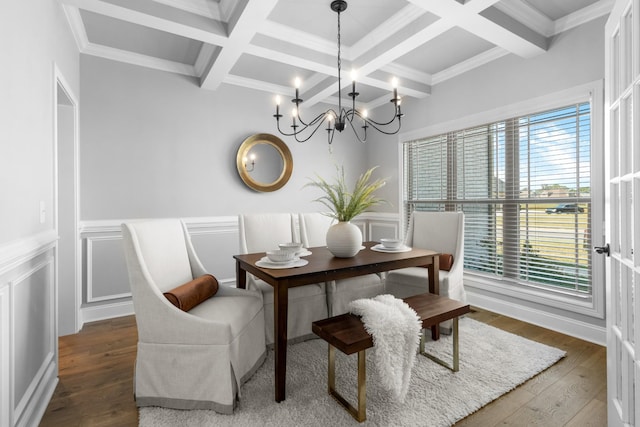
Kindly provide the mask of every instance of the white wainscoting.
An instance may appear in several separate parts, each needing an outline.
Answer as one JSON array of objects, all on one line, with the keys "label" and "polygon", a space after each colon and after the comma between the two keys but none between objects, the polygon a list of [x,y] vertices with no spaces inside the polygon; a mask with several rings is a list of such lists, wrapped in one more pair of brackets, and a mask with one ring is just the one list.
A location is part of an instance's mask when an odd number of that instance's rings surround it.
[{"label": "white wainscoting", "polygon": [[[84,222],[81,226],[81,236],[84,242],[83,247],[84,294],[82,312],[80,318],[85,322],[116,317],[134,313],[130,297],[127,293],[128,281],[121,243],[120,223],[128,221],[124,220]],[[239,253],[239,234],[236,215],[223,217],[183,218],[191,235],[195,249],[206,269],[217,277],[221,284],[235,285],[235,263],[232,256]],[[477,306],[598,343],[602,343],[601,338],[604,334],[604,329],[572,318],[570,313],[565,317],[540,304],[533,307],[504,300],[504,296],[484,289],[482,293],[476,291],[477,287],[467,286],[467,292],[471,303]],[[360,216],[352,222],[360,228],[365,241],[378,241],[382,238],[404,238],[404,232],[402,228],[400,215],[391,213],[368,213]]]},{"label": "white wainscoting", "polygon": [[[121,223],[136,220],[120,219],[105,221],[86,221],[81,223],[81,238],[83,242],[83,292],[81,313],[80,317],[83,323],[126,315],[133,314],[133,306],[131,300],[126,265],[122,248]],[[236,216],[219,216],[221,217],[184,218],[197,254],[208,271],[217,277],[221,284],[235,285],[235,264],[233,256],[239,253],[239,230]],[[357,220],[353,221],[362,231],[364,240],[378,240],[384,237],[398,237],[398,214],[370,213],[361,215]]]},{"label": "white wainscoting", "polygon": [[57,318],[55,272],[55,249],[57,237],[53,230],[0,247],[0,426],[29,426],[38,425],[57,383],[58,368],[57,363]]}]

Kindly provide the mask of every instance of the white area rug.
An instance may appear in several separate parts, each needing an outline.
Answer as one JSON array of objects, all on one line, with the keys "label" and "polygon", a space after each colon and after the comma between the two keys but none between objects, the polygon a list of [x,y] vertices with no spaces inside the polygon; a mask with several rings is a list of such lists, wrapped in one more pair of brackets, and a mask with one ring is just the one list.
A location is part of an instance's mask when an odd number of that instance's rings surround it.
[{"label": "white area rug", "polygon": [[[391,395],[380,387],[371,349],[367,350],[367,420],[360,425],[383,426],[450,426],[552,365],[565,355],[564,351],[522,338],[468,318],[460,319],[460,371],[455,373],[422,356],[417,356],[406,401],[402,404],[394,403]],[[274,402],[273,352],[269,352],[266,362],[242,388],[242,398],[233,415],[222,415],[205,410],[184,411],[159,408],[140,408],[139,425],[143,427],[178,426],[322,426],[359,425],[327,392],[327,345],[325,341],[317,339],[293,345],[288,348],[286,401],[279,403]],[[356,401],[356,354],[347,356],[336,350],[337,390],[355,405]],[[452,346],[451,337],[442,335],[440,341],[427,343],[427,351],[447,361],[451,360]]]}]

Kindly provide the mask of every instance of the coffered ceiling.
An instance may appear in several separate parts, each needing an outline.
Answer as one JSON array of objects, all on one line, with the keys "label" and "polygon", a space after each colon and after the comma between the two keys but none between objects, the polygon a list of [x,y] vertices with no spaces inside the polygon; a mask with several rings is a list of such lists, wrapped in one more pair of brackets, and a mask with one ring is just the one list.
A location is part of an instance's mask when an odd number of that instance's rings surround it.
[{"label": "coffered ceiling", "polygon": [[[294,77],[302,78],[301,92],[307,107],[320,102],[337,103],[337,14],[330,9],[330,0],[59,0],[63,5],[81,53],[168,72],[194,77],[203,90],[215,90],[222,84],[242,86],[291,97]],[[433,86],[505,55],[516,55],[528,59],[546,52],[555,36],[574,27],[609,13],[614,0],[348,0],[348,9],[341,14],[342,86],[350,85],[350,71],[357,70],[359,102],[372,109],[389,101],[391,76],[398,77],[400,95],[420,98],[428,96]]]}]

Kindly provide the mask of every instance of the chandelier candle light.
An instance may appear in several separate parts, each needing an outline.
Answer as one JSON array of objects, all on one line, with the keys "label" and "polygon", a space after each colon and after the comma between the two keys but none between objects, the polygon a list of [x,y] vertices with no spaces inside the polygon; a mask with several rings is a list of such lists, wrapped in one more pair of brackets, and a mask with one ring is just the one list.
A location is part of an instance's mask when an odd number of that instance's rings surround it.
[{"label": "chandelier candle light", "polygon": [[[393,97],[390,101],[394,106],[394,113],[387,122],[378,122],[368,117],[366,110],[360,111],[356,109],[356,98],[359,94],[356,90],[356,71],[352,71],[352,79],[351,92],[347,94],[351,99],[351,108],[347,109],[342,107],[341,86],[341,61],[340,14],[347,9],[347,2],[343,0],[336,0],[331,2],[331,9],[337,13],[338,30],[337,34],[338,54],[337,58],[338,74],[338,112],[330,109],[320,114],[309,122],[303,120],[300,113],[300,104],[304,101],[298,96],[301,83],[299,78],[295,78],[295,97],[290,101],[296,105],[292,110],[292,132],[282,131],[279,119],[284,116],[280,112],[281,97],[276,95],[276,119],[278,131],[284,136],[294,136],[297,142],[304,142],[312,138],[325,119],[327,123],[328,144],[332,143],[335,131],[343,132],[347,122],[360,142],[366,142],[367,128],[372,127],[383,134],[390,135],[396,134],[400,130],[402,114],[401,109],[401,99],[398,95],[397,86],[398,82],[396,78],[392,78]],[[359,124],[362,129],[361,136],[356,128]],[[353,124],[357,116],[361,121]]]}]

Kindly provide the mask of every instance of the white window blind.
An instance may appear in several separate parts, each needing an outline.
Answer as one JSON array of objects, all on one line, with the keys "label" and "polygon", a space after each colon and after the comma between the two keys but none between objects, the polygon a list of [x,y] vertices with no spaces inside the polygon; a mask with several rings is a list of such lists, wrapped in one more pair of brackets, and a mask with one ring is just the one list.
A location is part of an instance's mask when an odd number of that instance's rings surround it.
[{"label": "white window blind", "polygon": [[509,119],[409,142],[403,144],[404,170],[404,212],[407,220],[412,211],[463,211],[465,215],[465,269],[491,276],[499,276],[503,281],[549,289],[581,297],[591,297],[591,265],[590,218],[591,134],[590,103],[582,103],[557,109]]}]

